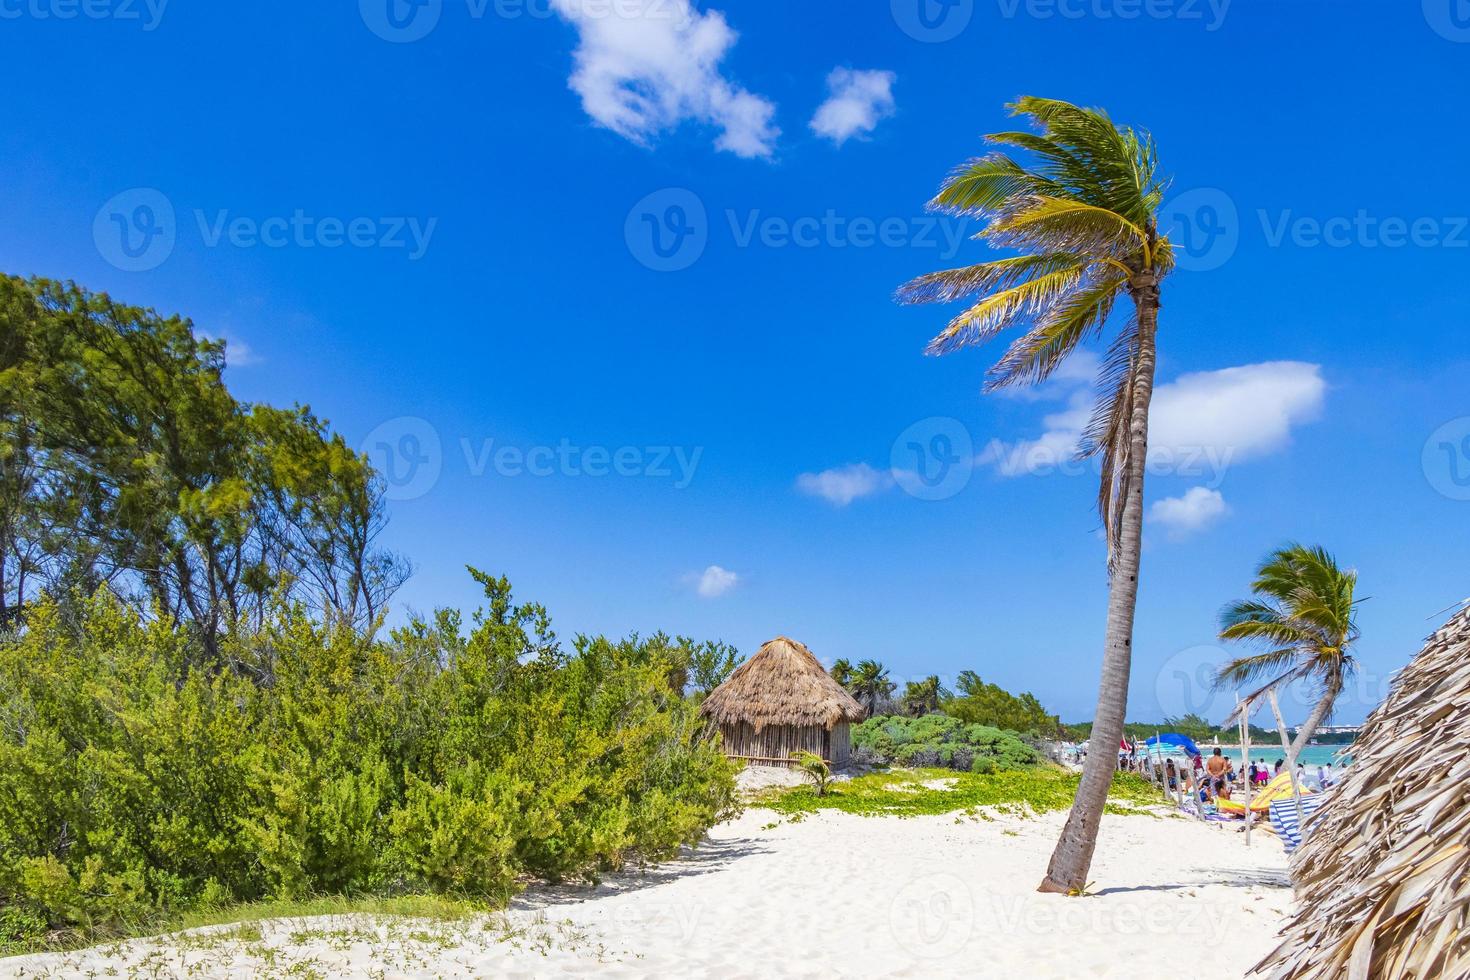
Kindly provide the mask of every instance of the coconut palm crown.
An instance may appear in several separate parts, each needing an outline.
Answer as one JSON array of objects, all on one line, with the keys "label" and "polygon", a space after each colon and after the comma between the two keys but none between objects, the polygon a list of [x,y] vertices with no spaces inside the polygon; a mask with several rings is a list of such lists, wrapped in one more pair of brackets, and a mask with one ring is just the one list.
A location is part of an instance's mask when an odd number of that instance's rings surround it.
[{"label": "coconut palm crown", "polygon": [[1256,598],[1231,602],[1221,613],[1219,638],[1255,645],[1261,652],[1238,658],[1222,666],[1217,676],[1217,687],[1254,685],[1255,689],[1245,700],[1251,701],[1268,689],[1303,680],[1319,683],[1323,695],[1295,739],[1293,754],[1297,753],[1331,711],[1332,705],[1357,666],[1350,650],[1360,635],[1356,620],[1356,571],[1342,568],[1324,548],[1291,544],[1272,553],[1259,567],[1251,588]]},{"label": "coconut palm crown", "polygon": [[1001,150],[967,161],[951,174],[929,206],[941,212],[981,218],[987,223],[975,238],[1021,254],[922,275],[899,288],[897,298],[902,304],[974,300],[929,343],[928,353],[941,354],[986,343],[1004,330],[1019,329],[1021,334],[988,373],[986,391],[1045,381],[1080,345],[1102,339],[1118,298],[1126,294],[1134,300],[1135,310],[1110,336],[1098,380],[1099,402],[1081,445],[1082,455],[1103,457],[1099,506],[1111,554],[1119,544],[1122,505],[1130,480],[1132,448],[1130,435],[1143,347],[1151,351],[1159,282],[1174,267],[1173,250],[1155,217],[1168,183],[1160,176],[1154,142],[1148,134],[1116,126],[1104,112],[1054,100],[1024,96],[1008,108],[1038,124],[1039,132],[1000,132],[984,137],[990,143],[1029,152],[1029,166]]}]

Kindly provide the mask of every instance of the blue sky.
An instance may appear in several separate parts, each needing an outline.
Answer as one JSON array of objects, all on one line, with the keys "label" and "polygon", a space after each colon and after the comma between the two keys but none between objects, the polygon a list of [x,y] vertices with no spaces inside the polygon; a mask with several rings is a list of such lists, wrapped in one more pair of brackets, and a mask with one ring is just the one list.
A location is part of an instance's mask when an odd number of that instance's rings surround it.
[{"label": "blue sky", "polygon": [[399,605],[421,610],[476,601],[465,563],[510,575],[521,595],[547,603],[562,633],[666,630],[729,640],[747,653],[778,632],[801,638],[825,659],[877,657],[901,677],[971,668],[1074,719],[1092,714],[1107,590],[1090,471],[1062,465],[1087,385],[1065,378],[1026,398],[979,394],[993,348],[931,359],[921,353],[947,311],[894,306],[892,289],[917,273],[986,257],[964,226],[922,210],[947,170],[981,150],[980,134],[1011,127],[1002,106],[1024,92],[1106,107],[1117,120],[1152,129],[1176,185],[1167,215],[1197,248],[1165,286],[1156,424],[1168,444],[1151,483],[1130,718],[1228,707],[1193,680],[1222,655],[1211,639],[1218,607],[1244,592],[1255,561],[1290,538],[1326,545],[1361,572],[1364,677],[1338,714],[1357,721],[1450,605],[1470,594],[1470,407],[1466,347],[1470,22],[1451,0],[1411,3],[1232,0],[895,0],[870,4],[657,0],[444,0],[327,4],[0,0],[0,72],[11,95],[0,132],[0,269],[78,281],[130,301],[184,314],[231,344],[230,384],[246,399],[306,403],[397,475],[388,543],[417,564]]}]

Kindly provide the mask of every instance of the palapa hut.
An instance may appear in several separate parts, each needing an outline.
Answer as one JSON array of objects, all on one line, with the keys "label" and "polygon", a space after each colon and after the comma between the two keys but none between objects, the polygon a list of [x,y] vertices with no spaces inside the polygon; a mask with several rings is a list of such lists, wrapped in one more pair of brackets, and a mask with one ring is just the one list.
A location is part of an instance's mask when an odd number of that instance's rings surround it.
[{"label": "palapa hut", "polygon": [[726,755],[757,765],[790,765],[792,753],[803,750],[817,754],[835,768],[845,765],[850,757],[850,724],[863,719],[865,710],[829,676],[811,652],[801,643],[779,636],[766,644],[705,698],[700,710],[721,733]]},{"label": "palapa hut", "polygon": [[1470,611],[1467,607],[1452,618],[1398,677],[1388,698],[1371,715],[1352,747],[1353,763],[1308,823],[1304,842],[1291,859],[1297,910],[1283,933],[1284,942],[1253,971],[1272,978],[1462,978],[1470,976],[1470,746]]}]

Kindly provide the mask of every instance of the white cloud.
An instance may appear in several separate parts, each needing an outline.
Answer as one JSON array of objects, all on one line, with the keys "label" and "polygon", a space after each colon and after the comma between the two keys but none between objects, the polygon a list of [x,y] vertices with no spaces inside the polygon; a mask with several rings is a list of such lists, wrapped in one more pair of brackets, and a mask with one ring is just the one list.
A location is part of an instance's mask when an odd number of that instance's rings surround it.
[{"label": "white cloud", "polygon": [[740,576],[736,573],[717,565],[710,565],[701,573],[697,574],[696,589],[699,596],[706,598],[713,598],[723,595],[733,589],[739,582]]},{"label": "white cloud", "polygon": [[719,64],[739,37],[719,10],[697,11],[688,0],[620,0],[616,4],[595,0],[553,0],[554,8],[579,32],[579,44],[574,54],[575,67],[568,84],[580,96],[585,112],[600,124],[643,146],[655,135],[689,119],[721,128],[715,146],[746,158],[770,156],[780,130],[772,125],[775,105],[726,79]]},{"label": "white cloud", "polygon": [[1197,486],[1189,489],[1182,496],[1155,500],[1148,513],[1148,521],[1164,526],[1172,537],[1178,539],[1200,530],[1220,519],[1230,511],[1223,497],[1218,491]]},{"label": "white cloud", "polygon": [[[1278,361],[1186,374],[1155,389],[1150,415],[1150,467],[1155,471],[1187,476],[1213,473],[1217,479],[1230,464],[1276,452],[1289,444],[1292,429],[1319,416],[1327,389],[1319,365],[1304,362]],[[1003,476],[1042,475],[1074,465],[1073,458],[1092,410],[1092,394],[1080,388],[1084,376],[1070,378],[1073,388],[1068,409],[1044,417],[1044,431],[1037,438],[1011,443],[993,441],[977,458],[977,463],[994,466]],[[1066,384],[1068,375],[1055,379]]]},{"label": "white cloud", "polygon": [[892,71],[856,70],[838,67],[829,74],[827,80],[828,97],[819,107],[809,125],[814,132],[840,145],[850,138],[871,133],[880,120],[893,114],[895,104],[891,89],[897,77]]},{"label": "white cloud", "polygon": [[839,507],[845,506],[856,499],[877,493],[893,485],[894,481],[890,473],[878,470],[865,463],[855,463],[842,467],[830,469],[816,473],[804,473],[798,476],[796,485],[799,490],[810,495],[821,497]]},{"label": "white cloud", "polygon": [[1150,445],[1185,450],[1214,446],[1236,461],[1277,451],[1289,444],[1292,427],[1318,418],[1327,389],[1318,364],[1278,360],[1213,371],[1186,374],[1156,391],[1150,415]]}]

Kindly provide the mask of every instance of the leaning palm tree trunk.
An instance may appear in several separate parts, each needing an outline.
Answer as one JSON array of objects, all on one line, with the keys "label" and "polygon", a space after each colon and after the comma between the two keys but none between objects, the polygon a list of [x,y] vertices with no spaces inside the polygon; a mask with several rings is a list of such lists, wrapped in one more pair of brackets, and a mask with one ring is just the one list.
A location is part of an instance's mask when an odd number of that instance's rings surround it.
[{"label": "leaning palm tree trunk", "polygon": [[1132,641],[1140,561],[1149,416],[1155,369],[1155,339],[1160,302],[1157,278],[1146,274],[1133,277],[1131,291],[1137,311],[1139,331],[1136,362],[1132,367],[1128,465],[1125,471],[1117,547],[1113,556],[1103,662],[1097,706],[1091,736],[1095,749],[1088,753],[1078,793],[1038,891],[1079,892],[1085,888],[1100,823],[1116,765],[1116,749],[1123,735],[1131,664]]}]

